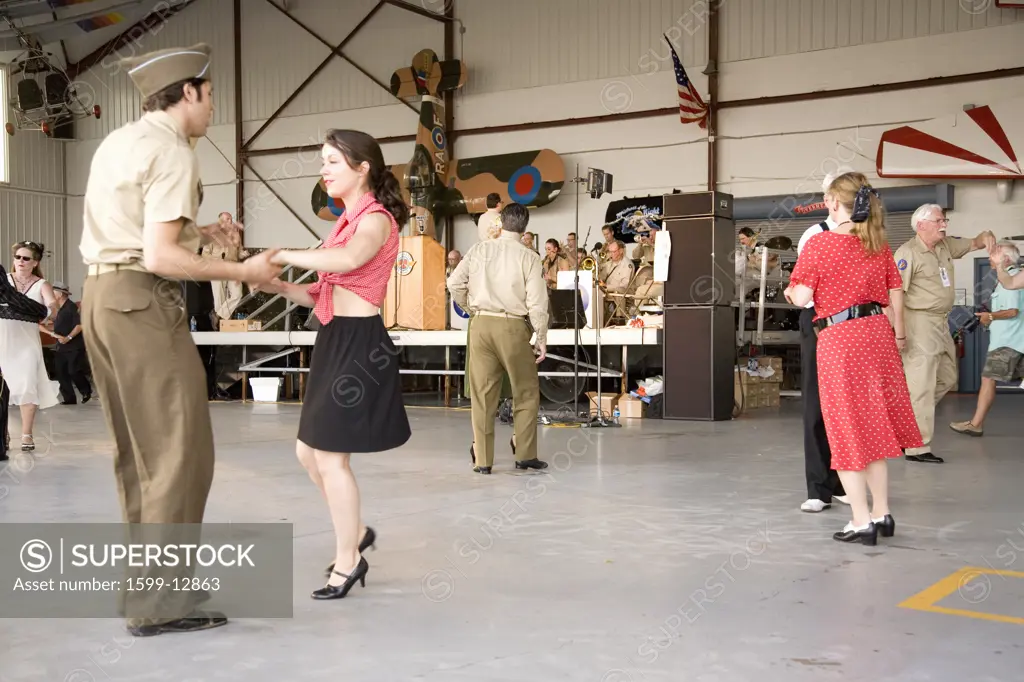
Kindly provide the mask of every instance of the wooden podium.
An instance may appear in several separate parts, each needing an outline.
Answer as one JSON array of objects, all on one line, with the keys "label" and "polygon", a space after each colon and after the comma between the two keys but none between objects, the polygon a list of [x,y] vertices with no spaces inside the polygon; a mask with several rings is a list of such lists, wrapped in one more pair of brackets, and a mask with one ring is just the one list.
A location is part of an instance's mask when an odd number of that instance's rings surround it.
[{"label": "wooden podium", "polygon": [[446,326],[446,313],[448,305],[446,282],[446,254],[443,246],[430,236],[402,236],[400,240],[399,252],[388,285],[386,298],[382,308],[384,322],[387,327],[395,326],[412,330],[444,330]]}]

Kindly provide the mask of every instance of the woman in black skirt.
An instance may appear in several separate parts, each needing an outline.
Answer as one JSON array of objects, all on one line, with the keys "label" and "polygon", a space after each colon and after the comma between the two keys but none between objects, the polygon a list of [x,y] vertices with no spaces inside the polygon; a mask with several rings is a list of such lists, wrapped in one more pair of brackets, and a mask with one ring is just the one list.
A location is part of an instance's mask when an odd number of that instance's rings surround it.
[{"label": "woman in black skirt", "polygon": [[379,145],[371,136],[352,130],[330,130],[324,143],[322,176],[329,195],[345,208],[333,231],[319,249],[296,251],[282,250],[274,262],[318,271],[318,281],[310,286],[277,281],[261,288],[313,309],[321,323],[312,355],[306,394],[300,418],[297,447],[298,458],[327,500],[338,541],[334,561],[327,569],[328,585],[311,593],[314,600],[343,598],[357,581],[364,585],[368,566],[361,553],[375,542],[375,532],[361,523],[359,490],[350,466],[350,454],[386,451],[401,446],[412,436],[402,398],[397,349],[391,341],[379,313],[399,249],[399,226],[408,220],[409,210],[402,198],[396,177],[386,169]]}]

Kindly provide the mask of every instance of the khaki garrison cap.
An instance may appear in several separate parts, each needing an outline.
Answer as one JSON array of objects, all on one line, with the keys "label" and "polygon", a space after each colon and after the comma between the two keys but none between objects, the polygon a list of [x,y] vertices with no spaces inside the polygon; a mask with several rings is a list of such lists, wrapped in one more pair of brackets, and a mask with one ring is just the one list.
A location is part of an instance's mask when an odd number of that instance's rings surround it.
[{"label": "khaki garrison cap", "polygon": [[125,68],[144,100],[173,84],[190,79],[207,77],[210,61],[211,48],[205,44],[199,44],[186,48],[171,48],[121,60],[120,65]]}]

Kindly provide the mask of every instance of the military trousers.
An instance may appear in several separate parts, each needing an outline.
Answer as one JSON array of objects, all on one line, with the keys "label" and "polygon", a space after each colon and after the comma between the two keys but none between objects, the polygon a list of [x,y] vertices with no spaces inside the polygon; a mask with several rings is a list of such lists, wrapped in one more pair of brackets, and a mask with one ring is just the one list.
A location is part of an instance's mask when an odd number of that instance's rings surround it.
[{"label": "military trousers", "polygon": [[946,315],[918,311],[907,309],[904,314],[907,339],[902,359],[915,418],[925,446],[918,448],[908,448],[905,455],[917,455],[931,452],[930,444],[934,431],[936,406],[942,399],[959,382],[955,348],[949,328]]},{"label": "military trousers", "polygon": [[[82,324],[95,385],[115,447],[114,470],[125,524],[162,524],[171,543],[197,539],[214,473],[214,447],[204,368],[190,333],[179,284],[139,270],[122,269],[102,274],[90,274],[83,285]],[[151,594],[135,592],[121,598],[120,609],[131,625],[155,624],[183,617],[196,607],[193,593],[165,589]],[[188,575],[186,568],[145,567],[132,569],[129,579],[161,578],[170,580]],[[152,541],[156,527],[146,528],[147,538]]]},{"label": "military trousers", "polygon": [[[463,397],[467,399],[471,399],[471,392],[470,383],[471,379],[470,358],[470,350],[468,340],[473,321],[472,317],[467,324],[467,341],[465,357],[465,372],[463,378]],[[507,374],[504,374],[502,381],[499,400],[504,400],[512,397],[511,383]]]},{"label": "military trousers", "polygon": [[537,422],[540,398],[538,369],[530,340],[532,332],[525,319],[498,317],[481,314],[474,316],[468,335],[471,410],[477,466],[493,466],[495,419],[503,378],[506,373],[511,384],[516,452],[516,460],[523,461],[537,458]]}]

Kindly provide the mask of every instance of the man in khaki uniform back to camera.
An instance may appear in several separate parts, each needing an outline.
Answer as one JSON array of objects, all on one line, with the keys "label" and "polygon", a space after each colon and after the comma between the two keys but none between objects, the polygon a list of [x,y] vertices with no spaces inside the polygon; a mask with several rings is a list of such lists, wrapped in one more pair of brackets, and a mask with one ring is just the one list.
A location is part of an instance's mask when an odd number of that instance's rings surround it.
[{"label": "man in khaki uniform back to camera", "polygon": [[[474,435],[475,471],[482,474],[491,474],[494,455],[494,423],[503,376],[507,372],[511,383],[514,421],[516,469],[543,469],[548,465],[537,458],[537,423],[540,396],[537,365],[545,358],[549,303],[540,255],[521,243],[521,237],[529,221],[528,209],[520,204],[510,203],[501,210],[502,231],[499,238],[479,242],[470,249],[448,279],[448,287],[455,302],[472,316],[468,337],[471,410]],[[536,336],[535,347],[538,357],[531,346],[531,327]]]},{"label": "man in khaki uniform back to camera", "polygon": [[[179,280],[233,280],[254,283],[270,281],[281,269],[268,262],[276,250],[269,250],[243,263],[204,258],[196,253],[202,243],[217,240],[239,241],[238,224],[223,222],[200,228],[195,223],[201,198],[199,166],[191,141],[205,136],[213,111],[209,47],[200,44],[189,48],[174,48],[121,61],[143,98],[143,117],[107,135],[93,156],[84,202],[83,233],[80,248],[88,274],[83,288],[82,319],[86,344],[107,424],[115,442],[115,473],[126,524],[201,524],[214,470],[214,448],[205,372],[190,332]],[[205,629],[226,623],[223,615],[195,611],[198,600],[187,591],[165,590],[163,596],[122,595],[120,606],[135,637]],[[140,576],[166,576],[146,567]]]},{"label": "man in khaki uniform back to camera", "polygon": [[953,261],[975,250],[995,248],[995,236],[990,232],[983,232],[972,240],[946,236],[948,221],[941,206],[929,204],[919,207],[910,220],[917,234],[895,252],[894,256],[903,281],[906,333],[907,337],[902,359],[916,420],[924,443],[923,447],[906,449],[906,459],[913,462],[941,463],[945,460],[932,454],[930,443],[934,433],[935,411],[937,405],[959,379],[954,345],[947,321],[955,300]]}]

